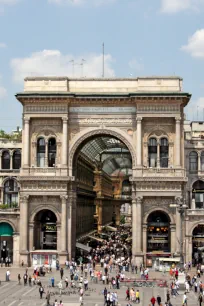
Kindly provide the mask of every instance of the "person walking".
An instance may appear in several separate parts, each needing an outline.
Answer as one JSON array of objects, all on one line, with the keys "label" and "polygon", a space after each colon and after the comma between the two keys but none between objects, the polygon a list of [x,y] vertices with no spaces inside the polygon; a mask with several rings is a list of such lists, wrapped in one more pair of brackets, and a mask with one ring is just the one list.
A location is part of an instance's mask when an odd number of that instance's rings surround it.
[{"label": "person walking", "polygon": [[63,306],[62,300],[60,300],[60,302],[58,306]]},{"label": "person walking", "polygon": [[160,306],[161,302],[161,298],[158,294],[157,299],[158,306]]},{"label": "person walking", "polygon": [[183,296],[183,305],[187,306],[187,298],[186,291]]},{"label": "person walking", "polygon": [[60,296],[61,296],[63,285],[62,286],[62,281],[60,281],[58,285],[59,291]]},{"label": "person walking", "polygon": [[10,271],[8,269],[6,272],[6,281],[10,281]]},{"label": "person walking", "polygon": [[61,266],[60,271],[61,281],[63,279],[64,271],[62,267]]},{"label": "person walking", "polygon": [[125,300],[131,301],[130,300],[130,291],[129,286],[126,291],[126,296]]},{"label": "person walking", "polygon": [[39,287],[40,298],[41,300],[44,292],[44,287],[43,289],[42,285]]},{"label": "person walking", "polygon": [[156,300],[154,296],[153,295],[150,301],[152,305],[153,306],[155,305]]},{"label": "person walking", "polygon": [[21,285],[21,277],[19,273],[18,276],[18,284]]},{"label": "person walking", "polygon": [[54,301],[53,306],[58,306],[57,299],[55,299],[55,303]]},{"label": "person walking", "polygon": [[138,289],[136,292],[136,303],[140,303],[140,293]]},{"label": "person walking", "polygon": [[199,306],[203,306],[202,305],[203,298],[201,292],[198,297]]},{"label": "person walking", "polygon": [[50,306],[50,300],[51,296],[49,290],[48,290],[46,295],[47,305],[48,306]]}]

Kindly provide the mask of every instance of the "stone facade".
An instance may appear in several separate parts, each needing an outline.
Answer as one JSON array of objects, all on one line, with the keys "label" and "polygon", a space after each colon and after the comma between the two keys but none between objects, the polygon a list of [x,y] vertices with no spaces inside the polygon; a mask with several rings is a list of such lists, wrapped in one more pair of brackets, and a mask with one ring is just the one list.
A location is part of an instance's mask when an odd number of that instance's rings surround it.
[{"label": "stone facade", "polygon": [[[26,78],[24,92],[16,94],[16,99],[23,104],[22,165],[18,181],[20,188],[20,211],[18,212],[20,220],[15,231],[20,232],[20,259],[29,264],[33,264],[33,256],[41,254],[35,248],[35,230],[38,214],[45,210],[51,211],[56,217],[56,248],[47,255],[56,254],[61,262],[75,255],[75,246],[77,237],[94,229],[90,226],[96,221],[99,232],[104,224],[110,223],[112,216],[116,215],[116,224],[119,223],[120,206],[126,202],[132,205],[132,255],[138,265],[154,257],[154,253],[149,246],[156,237],[150,238],[149,216],[154,212],[163,213],[168,219],[168,229],[169,241],[168,250],[169,256],[179,254],[181,241],[180,233],[181,221],[179,213],[175,208],[170,207],[172,203],[182,202],[194,179],[186,170],[187,158],[184,143],[188,151],[188,145],[184,138],[184,129],[186,125],[184,118],[184,108],[190,100],[191,95],[182,91],[182,79],[175,77],[142,78],[134,79],[69,79],[65,77],[57,78]],[[121,190],[122,182],[119,178],[111,178],[99,169],[95,169],[88,158],[81,156],[76,165],[76,158],[84,144],[92,138],[108,136],[118,140],[125,144],[131,155],[132,161],[131,188],[132,192],[131,197],[121,200],[121,195],[116,186]],[[185,222],[184,226],[186,230],[184,240],[192,235],[192,226],[202,221],[201,211],[189,209],[186,214],[186,221],[196,217],[195,223]],[[50,139],[55,139],[56,148],[55,163],[49,167]],[[45,148],[43,166],[40,166],[39,139],[43,139]],[[186,243],[183,247],[184,254],[189,261],[190,255]],[[163,252],[158,251],[157,256],[162,256]],[[156,241],[167,235],[163,234]],[[112,183],[115,188],[110,188]]]}]

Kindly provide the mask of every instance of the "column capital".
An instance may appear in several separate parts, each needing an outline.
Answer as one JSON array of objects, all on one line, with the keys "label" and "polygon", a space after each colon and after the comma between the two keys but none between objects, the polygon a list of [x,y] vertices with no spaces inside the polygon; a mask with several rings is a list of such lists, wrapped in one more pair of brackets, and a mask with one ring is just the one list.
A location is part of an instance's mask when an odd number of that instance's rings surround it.
[{"label": "column capital", "polygon": [[136,203],[140,205],[141,203],[142,205],[142,202],[143,198],[141,197],[137,197],[136,199]]},{"label": "column capital", "polygon": [[19,201],[20,205],[22,203],[28,204],[29,196],[30,195],[20,195]]},{"label": "column capital", "polygon": [[62,200],[62,204],[64,202],[65,204],[68,198],[68,196],[66,195],[60,195],[60,199]]},{"label": "column capital", "polygon": [[141,123],[141,122],[143,118],[141,117],[136,117],[136,121],[139,123]]},{"label": "column capital", "polygon": [[30,117],[24,116],[24,118],[23,118],[25,123],[29,123],[30,119]]},{"label": "column capital", "polygon": [[68,116],[66,116],[62,117],[62,119],[63,123],[67,123],[68,119]]},{"label": "column capital", "polygon": [[10,151],[9,154],[10,152],[10,156],[13,156],[14,151]]},{"label": "column capital", "polygon": [[180,116],[176,116],[175,119],[176,123],[180,123],[181,119],[181,117]]}]

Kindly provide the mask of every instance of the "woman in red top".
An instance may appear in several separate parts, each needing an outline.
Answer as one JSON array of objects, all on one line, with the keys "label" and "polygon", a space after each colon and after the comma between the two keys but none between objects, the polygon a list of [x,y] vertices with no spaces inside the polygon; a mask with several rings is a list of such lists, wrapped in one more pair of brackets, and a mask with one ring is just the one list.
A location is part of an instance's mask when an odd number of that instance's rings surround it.
[{"label": "woman in red top", "polygon": [[153,296],[150,301],[152,304],[152,306],[154,306],[156,301],[155,297]]}]

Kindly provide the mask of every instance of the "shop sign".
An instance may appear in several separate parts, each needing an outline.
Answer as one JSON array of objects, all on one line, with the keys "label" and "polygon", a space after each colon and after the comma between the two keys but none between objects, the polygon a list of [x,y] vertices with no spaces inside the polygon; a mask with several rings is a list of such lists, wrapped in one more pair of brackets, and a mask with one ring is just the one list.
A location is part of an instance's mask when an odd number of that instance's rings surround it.
[{"label": "shop sign", "polygon": [[45,224],[44,230],[47,231],[57,231],[57,228],[55,224]]}]

